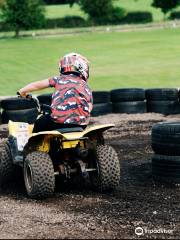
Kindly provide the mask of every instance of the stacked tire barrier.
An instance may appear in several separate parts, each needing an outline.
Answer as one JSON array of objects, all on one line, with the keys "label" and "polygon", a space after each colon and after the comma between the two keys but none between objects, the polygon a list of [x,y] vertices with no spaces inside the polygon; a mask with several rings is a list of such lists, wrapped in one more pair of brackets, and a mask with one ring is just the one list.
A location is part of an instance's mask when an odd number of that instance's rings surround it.
[{"label": "stacked tire barrier", "polygon": [[[166,115],[171,114],[180,114],[180,106],[179,93],[178,89],[174,88],[156,88],[152,89],[132,88],[122,88],[109,91],[93,91],[93,109],[90,116],[98,116],[107,114],[112,113],[124,113],[131,114],[151,112],[158,113]],[[35,105],[27,99],[21,99],[16,97],[12,97],[1,100],[1,104],[2,112],[0,115],[1,123],[6,123],[10,120],[17,121],[23,121],[33,123],[38,114]],[[40,103],[50,105],[51,103],[52,93],[48,93],[46,94],[42,94],[38,96]]]},{"label": "stacked tire barrier", "polygon": [[15,98],[9,98],[1,100],[2,116],[2,124],[4,124],[8,123],[9,120],[16,121],[26,122],[31,124],[34,123],[38,115],[38,112],[36,104],[32,101],[27,99],[14,97]]},{"label": "stacked tire barrier", "polygon": [[[93,94],[93,109],[91,115],[93,116],[104,115],[110,113],[112,113],[112,103],[110,101],[110,92],[108,91],[94,91]],[[45,104],[50,105],[51,103],[52,94],[42,94],[36,97],[38,98],[41,104]]]},{"label": "stacked tire barrier", "polygon": [[116,89],[111,91],[111,97],[113,113],[144,113],[147,111],[146,106],[145,95],[145,91],[144,89],[136,88],[127,88],[123,89]]},{"label": "stacked tire barrier", "polygon": [[155,154],[153,155],[152,160],[152,174],[155,180],[161,181],[162,182],[176,184],[180,184],[180,122],[164,122],[153,125],[152,130],[152,148]]},{"label": "stacked tire barrier", "polygon": [[[166,115],[171,114],[176,114],[180,113],[180,107],[179,94],[178,89],[174,88],[156,88],[152,89],[132,88],[119,88],[121,89],[116,89],[109,91],[93,91],[93,110],[91,114],[92,116],[96,116],[103,115],[111,113],[124,113],[131,114],[151,112],[158,113]],[[48,104],[49,105],[51,101],[51,94],[43,94],[38,96],[40,103]]]},{"label": "stacked tire barrier", "polygon": [[51,105],[52,94],[50,93],[46,93],[48,94],[42,94],[38,96],[37,97],[40,103],[42,104]]},{"label": "stacked tire barrier", "polygon": [[147,89],[146,92],[147,106],[147,110],[148,112],[152,112],[159,113],[167,115],[168,114],[175,114],[180,113],[180,107],[178,90],[174,88],[158,88],[156,89]]},{"label": "stacked tire barrier", "polygon": [[112,106],[110,92],[108,91],[94,91],[93,94],[93,109],[91,115],[94,116],[103,115],[107,114],[112,113]]}]

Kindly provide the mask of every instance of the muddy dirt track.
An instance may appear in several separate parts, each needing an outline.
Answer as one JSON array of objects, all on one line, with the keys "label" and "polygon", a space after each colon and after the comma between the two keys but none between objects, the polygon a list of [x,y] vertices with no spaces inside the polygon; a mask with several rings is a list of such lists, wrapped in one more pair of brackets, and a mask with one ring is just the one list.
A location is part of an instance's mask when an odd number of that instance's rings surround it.
[{"label": "muddy dirt track", "polygon": [[[57,189],[53,197],[40,201],[27,199],[23,185],[18,179],[5,188],[0,190],[0,238],[12,239],[19,238],[33,239],[42,238],[51,238],[100,239],[139,239],[143,238],[170,239],[180,239],[180,188],[175,187],[154,182],[151,173],[151,158],[152,154],[150,133],[152,125],[161,121],[180,121],[180,115],[166,116],[148,113],[144,114],[129,115],[125,114],[112,114],[105,116],[93,118],[92,122],[97,124],[102,123],[115,123],[115,127],[109,130],[105,134],[106,142],[114,147],[118,153],[121,166],[121,179],[119,188],[112,194],[99,194],[92,191],[89,186],[74,183],[67,187],[67,189]],[[0,137],[3,138],[7,136],[7,125],[1,125]],[[139,236],[134,233],[137,227],[142,227],[136,231],[144,234]]]}]

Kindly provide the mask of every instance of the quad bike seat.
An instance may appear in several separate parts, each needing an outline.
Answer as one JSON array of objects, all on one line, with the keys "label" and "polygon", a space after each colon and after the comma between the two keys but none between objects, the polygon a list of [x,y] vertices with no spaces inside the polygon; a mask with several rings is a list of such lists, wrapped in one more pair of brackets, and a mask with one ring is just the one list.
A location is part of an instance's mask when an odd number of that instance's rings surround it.
[{"label": "quad bike seat", "polygon": [[85,130],[83,128],[79,127],[74,127],[70,128],[63,128],[57,129],[55,130],[61,133],[65,133],[78,132],[82,132]]}]

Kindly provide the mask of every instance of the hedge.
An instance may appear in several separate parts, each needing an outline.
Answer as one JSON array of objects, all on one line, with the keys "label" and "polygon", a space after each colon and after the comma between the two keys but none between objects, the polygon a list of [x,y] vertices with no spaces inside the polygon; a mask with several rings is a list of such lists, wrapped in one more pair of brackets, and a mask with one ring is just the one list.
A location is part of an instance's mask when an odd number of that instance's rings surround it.
[{"label": "hedge", "polygon": [[129,12],[121,21],[121,23],[129,23],[127,24],[136,23],[146,23],[151,22],[153,21],[153,17],[151,12],[145,11],[135,11],[133,12]]},{"label": "hedge", "polygon": [[171,13],[169,17],[170,20],[180,19],[180,11],[175,11],[171,12]]},{"label": "hedge", "polygon": [[[149,12],[139,12],[141,11],[134,12],[130,12],[124,17],[122,17],[123,13],[120,11],[124,11],[120,8],[118,9],[119,8],[115,9],[114,15],[112,17],[111,21],[110,21],[105,24],[124,24],[141,23],[145,23],[152,22],[153,20],[152,14]],[[64,28],[87,27],[96,25],[96,24],[79,16],[66,16],[62,18],[48,19],[46,19],[46,23],[44,28],[48,29],[55,28]],[[2,22],[0,22],[0,31],[11,31],[13,30],[12,26]]]},{"label": "hedge", "polygon": [[88,26],[88,22],[83,18],[78,16],[67,16],[63,18],[47,19],[46,22],[46,28],[67,28],[80,27],[84,27]]}]

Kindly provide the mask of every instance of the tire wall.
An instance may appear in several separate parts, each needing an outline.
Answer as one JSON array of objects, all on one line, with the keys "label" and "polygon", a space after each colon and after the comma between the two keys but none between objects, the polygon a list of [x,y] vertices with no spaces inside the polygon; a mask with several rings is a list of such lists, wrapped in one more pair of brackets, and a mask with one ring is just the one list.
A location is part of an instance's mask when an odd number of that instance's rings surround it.
[{"label": "tire wall", "polygon": [[113,113],[127,113],[131,114],[138,113],[143,113],[147,112],[146,106],[145,91],[144,89],[136,88],[126,88],[122,89],[115,89],[111,91],[111,97]]},{"label": "tire wall", "polygon": [[[98,116],[113,113],[123,113],[132,114],[150,112],[158,113],[166,115],[171,114],[180,114],[180,93],[178,89],[174,88],[154,88],[150,89],[134,88],[120,88],[118,89],[114,89],[110,91],[93,91],[93,109],[90,116]],[[16,97],[6,97],[0,101],[0,124],[8,123],[9,120],[18,121],[26,121],[24,122],[34,123],[38,114],[33,103],[31,104],[28,100],[24,99],[20,99]],[[37,96],[40,102],[41,103],[50,105],[51,99],[51,94],[42,94]]]},{"label": "tire wall", "polygon": [[152,128],[151,139],[151,146],[154,153],[152,157],[152,175],[155,181],[159,181],[164,183],[179,184],[180,184],[180,122],[159,122],[161,123],[154,124]]},{"label": "tire wall", "polygon": [[150,89],[132,88],[121,88],[119,89],[114,89],[110,91],[112,106],[112,112],[115,113],[143,113],[147,112],[158,113],[166,115],[173,114],[179,114],[180,112],[180,93],[178,89],[174,88],[154,88]]},{"label": "tire wall", "polygon": [[125,113],[129,114],[144,113],[148,112],[164,114],[164,115],[175,114],[180,114],[180,93],[178,89],[174,88],[154,88],[150,89],[134,88],[120,88],[118,89],[114,89],[110,91],[93,91],[94,107],[92,112],[92,116],[96,116],[111,113]]},{"label": "tire wall", "polygon": [[91,113],[91,116],[96,116],[103,115],[107,114],[112,113],[112,107],[110,91],[93,91],[93,109]]},{"label": "tire wall", "polygon": [[7,124],[9,120],[20,122],[26,122],[30,124],[33,124],[35,121],[38,115],[38,111],[35,103],[31,100],[22,98],[14,97],[7,97],[9,98],[2,99],[1,102],[1,123],[3,124]]},{"label": "tire wall", "polygon": [[176,114],[180,113],[180,108],[179,93],[178,89],[174,88],[156,88],[152,89],[148,89],[145,91],[147,103],[147,110],[148,112],[152,112],[164,114],[166,115],[171,114]]}]

